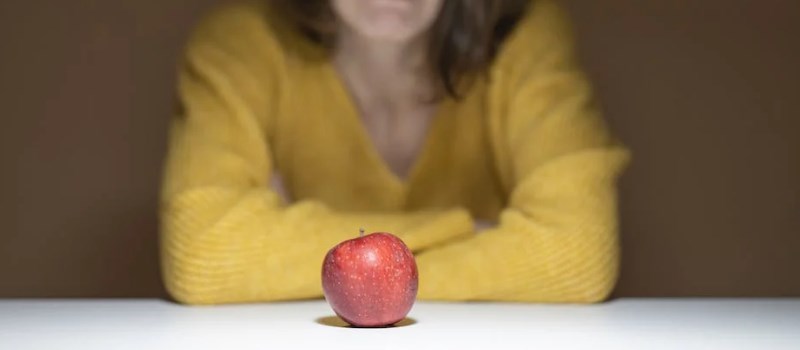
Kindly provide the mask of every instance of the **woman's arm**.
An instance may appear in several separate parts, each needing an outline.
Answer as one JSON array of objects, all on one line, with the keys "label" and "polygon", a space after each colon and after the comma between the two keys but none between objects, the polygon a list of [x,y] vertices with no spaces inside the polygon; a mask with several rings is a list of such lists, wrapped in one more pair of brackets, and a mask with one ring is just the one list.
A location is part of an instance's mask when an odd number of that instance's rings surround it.
[{"label": "woman's arm", "polygon": [[207,304],[305,298],[322,296],[319,279],[322,260],[327,250],[339,242],[356,236],[359,228],[386,230],[397,234],[414,251],[472,232],[472,222],[466,211],[458,209],[442,212],[367,214],[337,212],[313,200],[286,205],[269,184],[273,170],[267,138],[270,116],[278,91],[280,56],[257,10],[250,6],[237,5],[220,11],[201,24],[191,40],[180,72],[179,93],[182,109],[172,121],[169,150],[162,193],[161,224],[161,247],[163,277],[169,293],[178,301],[191,304]]},{"label": "woman's arm", "polygon": [[510,188],[510,202],[501,215],[498,226],[473,237],[419,254],[417,258],[420,271],[420,297],[426,299],[465,300],[495,300],[541,302],[596,302],[605,299],[616,282],[619,258],[615,180],[627,162],[628,152],[613,141],[594,105],[589,85],[575,63],[565,18],[551,1],[538,1],[531,19],[522,25],[521,36],[514,38],[504,54],[515,70],[497,73],[507,75],[496,81],[507,81],[508,100],[503,103],[503,119],[491,121],[501,173]]}]

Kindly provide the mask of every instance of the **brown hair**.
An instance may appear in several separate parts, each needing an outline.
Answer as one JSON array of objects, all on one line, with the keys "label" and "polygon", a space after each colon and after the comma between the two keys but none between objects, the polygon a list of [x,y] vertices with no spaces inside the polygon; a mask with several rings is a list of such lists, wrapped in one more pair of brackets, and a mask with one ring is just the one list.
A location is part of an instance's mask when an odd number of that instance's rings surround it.
[{"label": "brown hair", "polygon": [[[444,0],[443,7],[431,30],[432,35],[428,52],[429,65],[436,77],[442,91],[453,97],[458,97],[474,78],[486,72],[504,38],[511,31],[530,0]],[[303,34],[313,41],[328,45],[335,31],[335,18],[328,0],[276,0],[271,2],[291,20]]]}]

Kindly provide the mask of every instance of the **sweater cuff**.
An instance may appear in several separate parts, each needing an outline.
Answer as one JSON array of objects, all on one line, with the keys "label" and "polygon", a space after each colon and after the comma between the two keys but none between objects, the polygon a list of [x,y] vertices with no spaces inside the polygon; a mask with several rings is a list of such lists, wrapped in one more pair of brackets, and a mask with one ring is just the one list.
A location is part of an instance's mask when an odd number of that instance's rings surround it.
[{"label": "sweater cuff", "polygon": [[399,236],[409,248],[415,252],[441,244],[454,239],[471,235],[474,231],[474,225],[472,217],[466,209],[453,209],[433,214],[418,225],[409,229]]}]

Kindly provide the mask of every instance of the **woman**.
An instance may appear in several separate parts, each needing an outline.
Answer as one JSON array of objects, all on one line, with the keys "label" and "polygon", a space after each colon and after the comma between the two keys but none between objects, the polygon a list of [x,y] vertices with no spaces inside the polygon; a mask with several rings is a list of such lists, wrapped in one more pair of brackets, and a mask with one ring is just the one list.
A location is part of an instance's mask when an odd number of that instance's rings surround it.
[{"label": "woman", "polygon": [[200,24],[189,43],[178,83],[182,108],[173,124],[163,195],[162,261],[165,284],[175,300],[193,305],[321,297],[320,270],[324,253],[338,242],[357,236],[358,228],[395,233],[415,252],[420,275],[420,299],[550,302],[597,302],[606,298],[616,281],[618,266],[615,181],[627,160],[627,152],[611,137],[593,104],[589,85],[576,64],[569,29],[562,12],[551,0],[525,1],[463,0],[341,0],[260,1],[225,6]]}]

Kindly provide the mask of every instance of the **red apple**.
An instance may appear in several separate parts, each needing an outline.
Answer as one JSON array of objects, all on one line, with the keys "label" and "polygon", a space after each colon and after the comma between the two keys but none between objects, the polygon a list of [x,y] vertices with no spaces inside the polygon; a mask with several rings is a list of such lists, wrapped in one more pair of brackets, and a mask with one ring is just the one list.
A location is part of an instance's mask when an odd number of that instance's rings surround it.
[{"label": "red apple", "polygon": [[390,233],[378,232],[364,236],[362,229],[360,237],[342,242],[331,249],[325,257],[322,269],[322,285],[326,299],[337,315],[350,324],[357,327],[384,327],[403,320],[414,304],[418,288],[418,270],[413,255],[403,241]]}]

